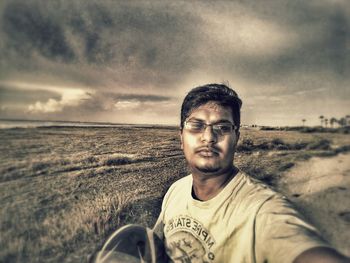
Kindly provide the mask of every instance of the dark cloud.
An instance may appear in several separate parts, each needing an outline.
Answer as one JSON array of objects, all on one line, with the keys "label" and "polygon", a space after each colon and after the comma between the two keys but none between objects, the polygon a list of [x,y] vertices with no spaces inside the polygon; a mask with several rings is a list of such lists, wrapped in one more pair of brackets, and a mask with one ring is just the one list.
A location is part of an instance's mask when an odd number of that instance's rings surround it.
[{"label": "dark cloud", "polygon": [[330,62],[330,64],[334,65],[333,67],[336,72],[342,75],[348,74],[350,66],[350,51],[348,45],[350,41],[350,22],[349,18],[344,11],[340,9],[336,9],[330,18],[330,33],[328,37],[328,55]]},{"label": "dark cloud", "polygon": [[3,12],[2,23],[3,29],[8,38],[5,48],[7,50],[16,50],[18,55],[27,57],[34,49],[44,56],[53,59],[61,59],[65,62],[71,62],[74,58],[73,50],[69,46],[65,38],[62,25],[53,19],[43,8],[39,3],[34,3],[30,4],[26,2],[20,2],[14,1],[6,6]]},{"label": "dark cloud", "polygon": [[[161,82],[169,82],[186,71],[195,64],[196,48],[196,17],[180,8],[182,6],[158,2],[134,2],[128,3],[109,1],[103,1],[45,2],[39,0],[26,2],[14,0],[6,2],[3,12],[2,21],[2,27],[5,46],[0,55],[4,59],[2,66],[4,70],[9,71],[8,67],[23,71],[39,71],[55,74],[56,68],[64,66],[78,66],[88,76],[91,70],[102,72],[103,78],[98,80],[104,86],[112,82],[125,86],[134,83],[136,87],[147,85],[159,86]],[[46,62],[37,57],[37,53],[48,61]],[[51,61],[62,62],[54,67]],[[52,67],[45,67],[48,62]]]},{"label": "dark cloud", "polygon": [[56,92],[44,90],[30,90],[16,89],[12,87],[1,84],[0,85],[0,103],[3,105],[8,104],[6,105],[21,104],[27,104],[34,103],[37,101],[46,101],[51,98],[51,99],[55,99],[58,100],[61,98],[61,94],[60,94]]},{"label": "dark cloud", "polygon": [[320,1],[267,1],[269,2],[248,1],[245,6],[256,18],[278,25],[285,29],[285,35],[294,35],[297,39],[296,43],[281,52],[276,52],[268,56],[264,54],[257,56],[238,53],[233,50],[214,50],[216,64],[220,62],[224,64],[226,68],[230,68],[245,78],[252,78],[261,83],[270,83],[284,79],[292,72],[301,72],[314,74],[324,71],[329,71],[341,75],[340,78],[348,77],[350,65],[349,54],[349,48],[347,44],[350,40],[350,36],[349,11],[339,5],[324,1],[322,5]]},{"label": "dark cloud", "polygon": [[[349,39],[349,24],[346,11],[341,5],[330,4],[326,1],[269,1],[265,2],[247,1],[243,4],[236,2],[198,2],[196,10],[181,2],[172,3],[145,1],[132,2],[94,1],[54,2],[32,1],[26,2],[13,0],[6,2],[3,12],[2,21],[6,46],[2,53],[4,70],[13,67],[21,70],[46,71],[50,74],[62,71],[61,66],[68,63],[71,68],[62,74],[71,79],[80,81],[91,84],[98,83],[103,86],[110,86],[112,82],[124,86],[132,86],[137,89],[146,86],[177,86],[173,83],[193,69],[205,63],[214,67],[225,67],[226,71],[234,71],[242,76],[270,83],[271,78],[281,77],[293,70],[332,70],[339,74],[346,75],[349,64],[347,43]],[[231,18],[249,16],[279,25],[287,30],[286,34],[296,34],[300,42],[281,53],[276,51],[272,56],[260,56],[238,52],[233,48],[220,48],[216,45],[210,46],[210,33],[203,36],[202,24],[206,22],[201,13],[211,10],[219,17],[225,15]],[[61,61],[65,63],[47,67],[32,54],[40,54],[50,61]],[[98,72],[97,76],[91,76],[91,71]],[[232,24],[233,28],[241,25]],[[197,50],[204,45],[204,50]],[[205,48],[207,42],[209,48]]]},{"label": "dark cloud", "polygon": [[172,98],[167,96],[152,95],[148,95],[130,94],[119,94],[121,95],[116,94],[115,96],[117,99],[118,100],[135,100],[141,102],[147,102],[145,101],[151,102],[155,102],[168,101]]}]

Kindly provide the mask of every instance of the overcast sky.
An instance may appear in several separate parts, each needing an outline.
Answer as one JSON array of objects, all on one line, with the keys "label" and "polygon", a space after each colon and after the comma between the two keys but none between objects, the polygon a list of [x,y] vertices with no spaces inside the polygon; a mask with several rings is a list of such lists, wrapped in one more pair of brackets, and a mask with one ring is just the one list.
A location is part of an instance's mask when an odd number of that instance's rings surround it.
[{"label": "overcast sky", "polygon": [[306,124],[315,125],[320,123],[319,116],[340,118],[350,113],[350,71],[350,0],[337,0],[203,1],[89,1],[1,0],[0,8],[0,118],[113,122],[121,123],[178,124],[182,99],[191,88],[203,84],[217,82],[229,83],[243,100],[242,124],[275,125],[302,125],[302,119],[306,119]]}]

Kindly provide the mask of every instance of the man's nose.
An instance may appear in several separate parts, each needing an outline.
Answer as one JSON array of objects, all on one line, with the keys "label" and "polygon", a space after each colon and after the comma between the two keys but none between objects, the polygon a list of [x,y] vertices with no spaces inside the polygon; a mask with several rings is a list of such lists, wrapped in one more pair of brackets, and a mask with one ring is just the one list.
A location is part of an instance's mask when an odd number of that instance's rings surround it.
[{"label": "man's nose", "polygon": [[212,126],[207,126],[204,130],[202,134],[202,140],[207,142],[208,143],[216,143],[217,141],[217,136],[215,132],[213,130]]}]

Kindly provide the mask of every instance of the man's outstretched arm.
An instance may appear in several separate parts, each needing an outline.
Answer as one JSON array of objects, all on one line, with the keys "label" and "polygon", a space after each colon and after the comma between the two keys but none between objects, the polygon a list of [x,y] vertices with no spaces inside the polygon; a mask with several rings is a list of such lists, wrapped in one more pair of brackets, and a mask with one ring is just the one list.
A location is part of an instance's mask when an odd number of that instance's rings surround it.
[{"label": "man's outstretched arm", "polygon": [[294,263],[350,263],[350,258],[344,256],[338,252],[334,249],[327,247],[316,247],[305,251],[296,258],[293,262]]}]

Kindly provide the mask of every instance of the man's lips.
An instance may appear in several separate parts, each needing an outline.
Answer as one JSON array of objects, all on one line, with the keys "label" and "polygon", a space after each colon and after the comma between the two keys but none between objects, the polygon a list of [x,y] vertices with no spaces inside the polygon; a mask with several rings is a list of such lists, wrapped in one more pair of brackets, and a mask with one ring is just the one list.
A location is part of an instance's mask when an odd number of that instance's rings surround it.
[{"label": "man's lips", "polygon": [[213,147],[202,147],[198,149],[195,152],[204,157],[210,157],[219,155],[219,149],[217,149]]}]

